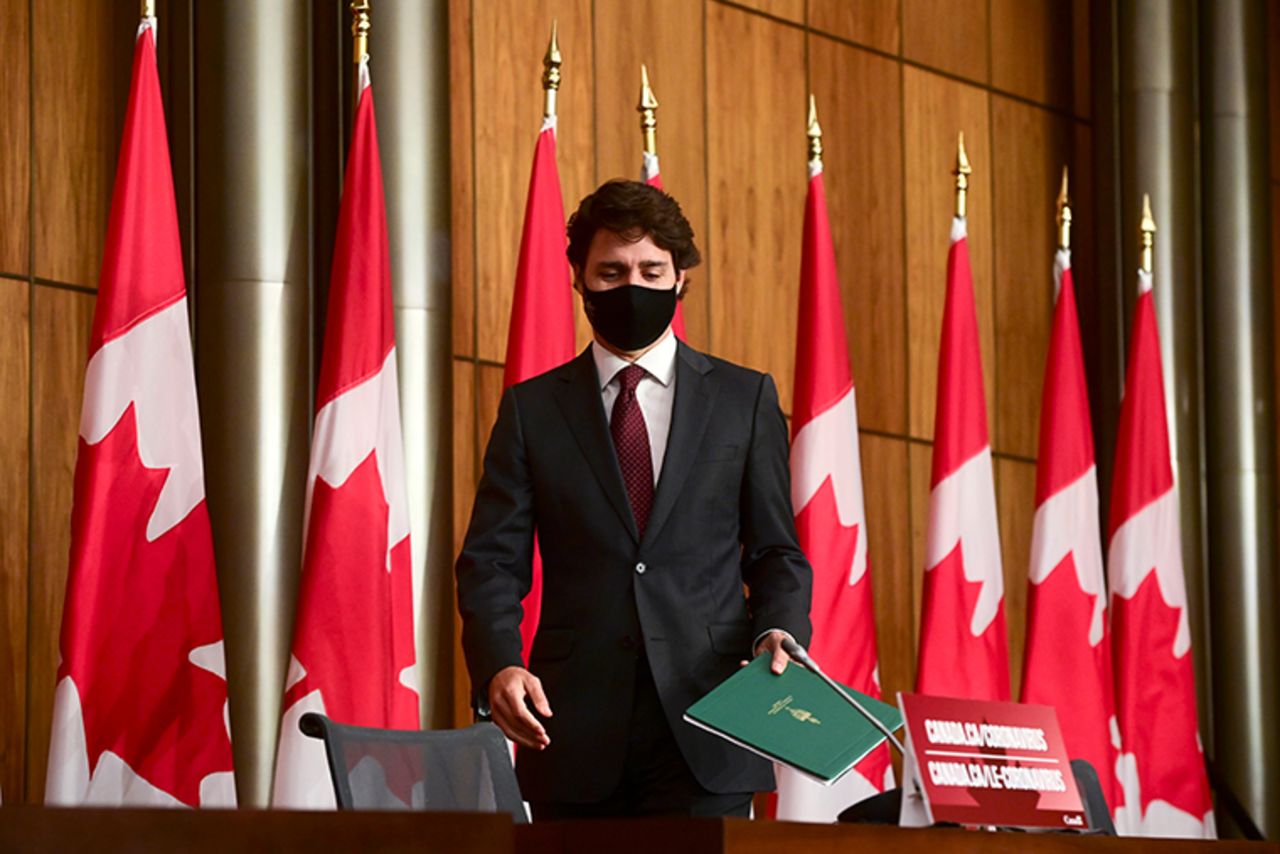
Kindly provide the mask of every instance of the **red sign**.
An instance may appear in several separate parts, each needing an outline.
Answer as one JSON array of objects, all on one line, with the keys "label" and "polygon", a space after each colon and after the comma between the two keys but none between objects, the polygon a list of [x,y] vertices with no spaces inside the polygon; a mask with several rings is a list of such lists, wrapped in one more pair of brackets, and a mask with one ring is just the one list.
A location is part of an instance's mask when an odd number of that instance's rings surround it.
[{"label": "red sign", "polygon": [[1054,709],[1048,706],[959,699],[901,693],[897,694],[907,733],[902,826],[920,826],[943,822],[978,825],[1085,830],[1087,824]]}]

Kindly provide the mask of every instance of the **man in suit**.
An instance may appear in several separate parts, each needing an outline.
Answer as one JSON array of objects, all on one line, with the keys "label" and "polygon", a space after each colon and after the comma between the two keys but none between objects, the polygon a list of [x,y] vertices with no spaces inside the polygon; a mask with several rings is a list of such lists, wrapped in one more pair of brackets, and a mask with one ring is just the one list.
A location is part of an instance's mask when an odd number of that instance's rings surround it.
[{"label": "man in suit", "polygon": [[[769,762],[682,721],[686,708],[734,672],[753,651],[768,651],[779,674],[789,661],[780,644],[787,634],[807,644],[812,572],[797,543],[791,506],[786,426],[771,377],[700,353],[677,341],[669,327],[689,269],[700,262],[691,228],[673,198],[640,182],[610,181],[585,198],[568,223],[568,256],[594,332],[594,343],[573,361],[506,390],[490,439],[468,532],[456,568],[464,647],[476,702],[519,746],[516,772],[535,819],[614,815],[747,815],[752,793],[775,786]],[[521,658],[521,600],[530,588],[535,528],[543,566],[542,616],[527,665]]]}]

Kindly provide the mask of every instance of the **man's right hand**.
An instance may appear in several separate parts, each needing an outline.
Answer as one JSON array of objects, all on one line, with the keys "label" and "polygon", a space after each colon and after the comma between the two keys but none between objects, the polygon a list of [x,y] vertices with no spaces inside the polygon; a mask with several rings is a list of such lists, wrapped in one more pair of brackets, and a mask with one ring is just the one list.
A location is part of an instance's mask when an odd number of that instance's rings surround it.
[{"label": "man's right hand", "polygon": [[506,736],[522,746],[540,751],[551,743],[544,727],[529,709],[526,700],[532,703],[535,710],[544,717],[552,717],[552,712],[539,679],[523,667],[509,666],[498,672],[489,682],[488,697],[492,718]]}]

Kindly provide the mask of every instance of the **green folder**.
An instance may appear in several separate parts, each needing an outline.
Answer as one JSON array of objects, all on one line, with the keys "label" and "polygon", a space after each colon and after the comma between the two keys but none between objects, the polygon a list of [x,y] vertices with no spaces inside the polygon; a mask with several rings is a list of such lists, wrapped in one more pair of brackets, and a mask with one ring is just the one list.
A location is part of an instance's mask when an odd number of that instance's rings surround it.
[{"label": "green folder", "polygon": [[[886,738],[829,685],[798,663],[791,662],[780,676],[770,672],[770,655],[764,652],[687,709],[684,720],[774,761],[795,769],[829,786],[878,746]],[[899,709],[846,687],[847,692],[892,732],[903,724]]]}]

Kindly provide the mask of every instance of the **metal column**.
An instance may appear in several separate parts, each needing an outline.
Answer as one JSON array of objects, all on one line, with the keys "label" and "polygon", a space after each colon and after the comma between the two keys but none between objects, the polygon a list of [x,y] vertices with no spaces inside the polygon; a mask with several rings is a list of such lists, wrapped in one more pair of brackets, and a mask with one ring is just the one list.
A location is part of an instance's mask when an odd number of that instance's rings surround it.
[{"label": "metal column", "polygon": [[450,261],[450,195],[448,13],[446,0],[380,0],[373,7],[370,54],[388,218],[408,496],[410,505],[418,660],[424,727],[452,726],[453,599],[452,590],[452,487]]},{"label": "metal column", "polygon": [[1210,599],[1214,711],[1213,754],[1219,773],[1264,833],[1273,839],[1280,829],[1280,673],[1275,618],[1280,609],[1276,572],[1276,433],[1270,259],[1266,6],[1252,0],[1216,0],[1200,4],[1203,179],[1205,394]]},{"label": "metal column", "polygon": [[224,0],[196,4],[196,228],[195,289],[197,360],[208,491],[222,598],[238,791],[241,806],[266,806],[269,795],[300,559],[303,497],[311,420],[309,122],[310,4],[303,0]]}]

